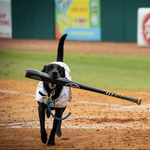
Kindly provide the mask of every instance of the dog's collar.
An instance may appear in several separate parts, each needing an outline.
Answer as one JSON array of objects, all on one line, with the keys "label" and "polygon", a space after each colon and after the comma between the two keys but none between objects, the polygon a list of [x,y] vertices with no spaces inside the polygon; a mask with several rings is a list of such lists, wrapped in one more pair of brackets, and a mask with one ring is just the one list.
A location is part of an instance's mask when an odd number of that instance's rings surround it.
[{"label": "dog's collar", "polygon": [[55,94],[55,90],[54,89],[51,93],[49,98],[51,99],[49,100],[52,100],[52,96],[56,95]]}]

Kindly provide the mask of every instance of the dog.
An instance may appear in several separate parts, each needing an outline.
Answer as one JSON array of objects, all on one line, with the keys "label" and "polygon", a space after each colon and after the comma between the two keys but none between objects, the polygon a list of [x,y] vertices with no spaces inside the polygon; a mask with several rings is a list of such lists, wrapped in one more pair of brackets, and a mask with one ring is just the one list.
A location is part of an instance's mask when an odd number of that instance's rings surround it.
[{"label": "dog", "polygon": [[[72,97],[72,89],[65,86],[62,86],[54,84],[48,83],[41,81],[40,81],[37,87],[36,92],[36,99],[38,103],[38,110],[40,125],[41,139],[44,144],[46,144],[47,140],[47,134],[45,128],[45,115],[46,113],[48,119],[50,117],[50,113],[46,104],[46,102],[48,99],[49,97],[50,101],[50,104],[51,110],[55,110],[55,116],[59,118],[62,118],[63,113],[65,110],[67,106],[68,101],[71,101]],[[52,78],[57,78],[59,77],[66,78],[70,80],[71,80],[71,72],[69,68],[63,61],[63,47],[65,39],[67,35],[68,34],[64,34],[60,39],[58,47],[57,57],[56,62],[53,62],[47,65],[44,65],[44,67],[41,71],[46,73]],[[61,128],[61,121],[59,120],[54,119],[53,124],[53,125],[48,141],[47,145],[52,146],[56,145],[55,144],[55,135],[56,133],[59,137],[62,135]]]}]

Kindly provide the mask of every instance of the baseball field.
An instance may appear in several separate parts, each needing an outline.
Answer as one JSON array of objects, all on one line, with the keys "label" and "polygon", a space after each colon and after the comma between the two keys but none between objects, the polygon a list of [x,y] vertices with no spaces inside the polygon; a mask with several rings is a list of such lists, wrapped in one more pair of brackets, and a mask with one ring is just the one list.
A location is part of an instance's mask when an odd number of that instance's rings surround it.
[{"label": "baseball field", "polygon": [[[38,105],[35,99],[35,93],[38,82],[24,77],[26,69],[29,68],[41,71],[43,66],[51,62],[56,60],[58,40],[34,40],[0,39],[0,122],[0,149],[150,149],[150,119],[149,115],[150,111],[150,68],[150,48],[142,47],[138,47],[136,43],[91,42],[73,41],[65,41],[64,52],[64,62],[70,67],[72,74],[72,80],[83,84],[117,93],[123,95],[136,98],[142,98],[142,102],[141,105],[125,100],[96,93],[79,89],[73,89],[73,98],[72,102],[69,102],[64,114],[65,117],[71,111],[71,116],[62,122],[62,137],[56,137],[56,146],[49,147],[41,142],[40,137],[40,132],[38,114]],[[49,136],[51,130],[53,119],[51,116],[50,119],[46,119],[46,129]]]}]

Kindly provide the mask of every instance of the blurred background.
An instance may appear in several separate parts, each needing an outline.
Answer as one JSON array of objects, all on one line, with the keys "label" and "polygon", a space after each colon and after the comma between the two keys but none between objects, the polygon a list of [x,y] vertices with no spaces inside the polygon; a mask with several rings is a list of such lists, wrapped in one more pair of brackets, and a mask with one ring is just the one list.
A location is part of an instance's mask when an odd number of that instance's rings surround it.
[{"label": "blurred background", "polygon": [[69,40],[76,40],[99,41],[126,42],[137,42],[137,18],[138,8],[143,7],[150,8],[150,0],[0,0],[0,37],[13,38],[23,39],[21,38],[30,39],[59,39],[64,32],[69,34],[67,38]]},{"label": "blurred background", "polygon": [[[19,80],[25,80],[24,73],[27,68],[32,68],[36,70],[41,70],[44,65],[56,60],[56,56],[58,41],[63,33],[67,33],[68,34],[65,46],[65,53],[64,62],[68,64],[73,72],[73,79],[74,81],[95,87],[99,87],[105,89],[144,91],[149,91],[150,84],[150,80],[149,76],[150,72],[149,68],[150,64],[150,48],[147,47],[137,46],[137,38],[139,33],[140,37],[141,45],[150,46],[150,0],[0,0],[0,71],[0,78],[5,78]],[[14,50],[12,51],[5,51],[7,50]],[[39,52],[33,52],[34,50]]]}]

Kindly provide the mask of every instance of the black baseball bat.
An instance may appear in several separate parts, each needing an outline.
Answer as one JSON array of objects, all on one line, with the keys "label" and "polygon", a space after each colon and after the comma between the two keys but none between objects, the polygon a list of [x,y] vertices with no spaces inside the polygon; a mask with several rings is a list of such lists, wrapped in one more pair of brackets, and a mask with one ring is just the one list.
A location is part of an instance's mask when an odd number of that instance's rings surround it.
[{"label": "black baseball bat", "polygon": [[88,86],[75,82],[69,80],[64,78],[58,77],[60,78],[52,78],[46,73],[31,69],[27,69],[26,72],[25,77],[37,80],[46,82],[59,85],[63,86],[67,86],[69,87],[82,89],[90,91],[99,93],[104,94],[106,95],[115,97],[126,100],[136,103],[139,105],[141,104],[141,100],[143,99],[139,98],[134,98],[126,96],[121,95],[111,92],[103,90]]}]

